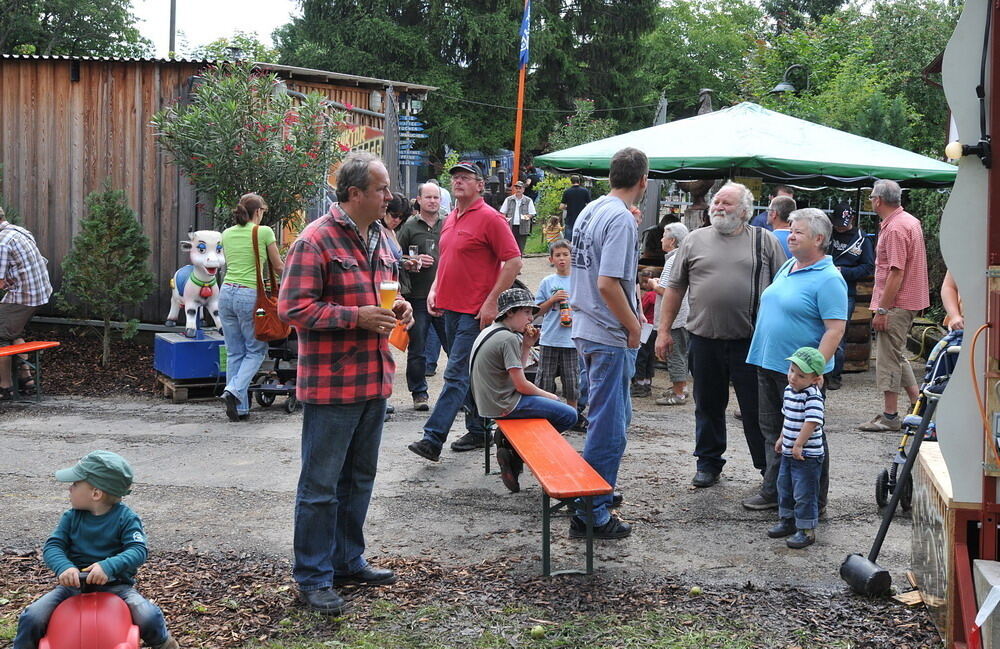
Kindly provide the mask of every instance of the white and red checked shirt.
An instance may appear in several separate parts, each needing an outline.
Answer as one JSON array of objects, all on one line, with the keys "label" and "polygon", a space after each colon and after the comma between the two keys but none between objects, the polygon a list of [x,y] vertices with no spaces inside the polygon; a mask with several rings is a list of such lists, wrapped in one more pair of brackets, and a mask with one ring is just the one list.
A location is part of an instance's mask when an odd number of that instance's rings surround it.
[{"label": "white and red checked shirt", "polygon": [[[876,248],[875,277],[874,289],[870,307],[873,311],[878,308],[900,308],[912,311],[918,311],[926,308],[930,305],[926,253],[922,229],[919,221],[900,207],[881,222],[879,235]],[[882,304],[881,300],[885,287],[889,271],[894,268],[903,270],[903,277],[893,304]]]},{"label": "white and red checked shirt", "polygon": [[0,221],[0,277],[7,292],[1,302],[33,307],[43,305],[48,302],[52,289],[47,269],[47,260],[40,254],[33,236],[28,230],[5,221]]}]

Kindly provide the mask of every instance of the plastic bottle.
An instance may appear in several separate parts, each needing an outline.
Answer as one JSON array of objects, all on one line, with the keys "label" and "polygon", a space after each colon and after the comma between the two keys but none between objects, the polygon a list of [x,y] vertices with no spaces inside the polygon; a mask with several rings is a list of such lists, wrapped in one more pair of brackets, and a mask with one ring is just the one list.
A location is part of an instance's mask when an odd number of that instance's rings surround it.
[{"label": "plastic bottle", "polygon": [[[559,321],[561,326],[566,327],[571,327],[573,318],[571,309],[567,301],[562,301],[559,305]],[[565,290],[560,287],[555,290]]]}]

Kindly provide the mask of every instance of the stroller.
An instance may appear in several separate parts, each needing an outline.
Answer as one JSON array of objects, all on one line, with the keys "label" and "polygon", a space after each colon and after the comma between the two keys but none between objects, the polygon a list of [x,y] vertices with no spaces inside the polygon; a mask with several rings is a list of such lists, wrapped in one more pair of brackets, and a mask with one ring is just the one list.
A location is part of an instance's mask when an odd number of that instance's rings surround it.
[{"label": "stroller", "polygon": [[293,327],[288,338],[270,342],[266,359],[262,365],[257,381],[248,388],[248,394],[262,407],[269,407],[274,404],[277,396],[286,396],[284,407],[287,413],[292,414],[299,406],[296,396],[297,362],[297,336]]},{"label": "stroller", "polygon": [[[897,482],[898,472],[907,459],[907,448],[919,426],[927,405],[925,390],[938,395],[943,392],[955,368],[962,343],[963,331],[959,330],[950,332],[937,343],[928,356],[919,397],[910,414],[906,415],[901,423],[902,436],[890,468],[881,470],[877,476],[875,487],[875,498],[879,509],[883,508],[897,488],[902,490],[899,502],[904,511],[909,511],[912,503],[912,479],[908,475],[902,483]],[[935,423],[930,422],[924,435],[924,441],[937,442]]]}]

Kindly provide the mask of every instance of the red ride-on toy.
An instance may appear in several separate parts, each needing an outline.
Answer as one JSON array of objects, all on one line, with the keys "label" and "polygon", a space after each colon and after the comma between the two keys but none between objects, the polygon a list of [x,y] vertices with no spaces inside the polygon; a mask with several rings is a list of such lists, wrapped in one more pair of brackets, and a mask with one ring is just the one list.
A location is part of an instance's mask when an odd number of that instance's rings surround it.
[{"label": "red ride-on toy", "polygon": [[51,616],[45,636],[39,641],[39,649],[139,649],[139,628],[133,623],[130,610],[124,600],[110,592],[86,592],[86,572],[81,572],[80,577],[83,593],[69,598],[58,605]]}]

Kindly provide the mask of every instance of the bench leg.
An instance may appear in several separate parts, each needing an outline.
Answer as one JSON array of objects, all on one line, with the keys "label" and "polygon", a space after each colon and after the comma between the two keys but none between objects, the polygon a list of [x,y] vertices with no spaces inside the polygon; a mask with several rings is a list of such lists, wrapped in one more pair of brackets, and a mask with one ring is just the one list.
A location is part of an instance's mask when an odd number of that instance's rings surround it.
[{"label": "bench leg", "polygon": [[35,400],[40,402],[42,395],[41,387],[42,383],[42,375],[41,350],[35,352],[34,374],[35,390]]},{"label": "bench leg", "polygon": [[542,558],[543,576],[551,576],[550,553],[550,498],[543,490],[542,509]]},{"label": "bench leg", "polygon": [[583,501],[586,513],[585,515],[586,531],[586,574],[593,574],[593,555],[594,533],[594,515],[592,503],[594,497],[590,496],[584,496]]}]

